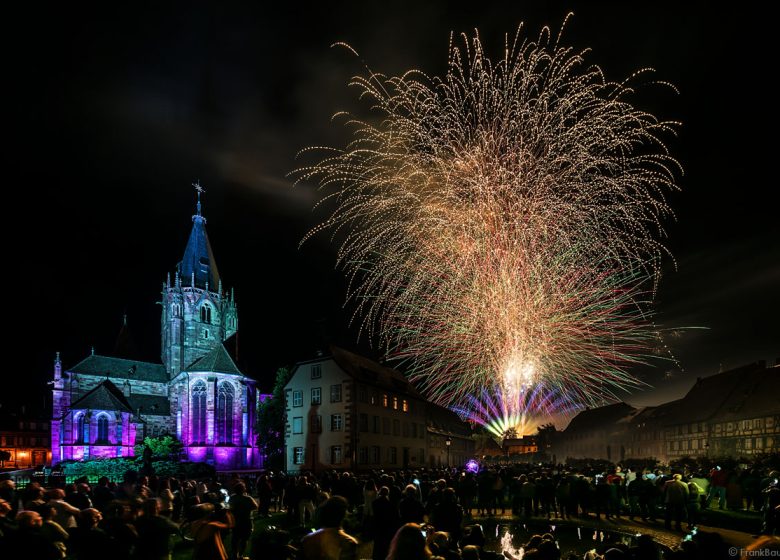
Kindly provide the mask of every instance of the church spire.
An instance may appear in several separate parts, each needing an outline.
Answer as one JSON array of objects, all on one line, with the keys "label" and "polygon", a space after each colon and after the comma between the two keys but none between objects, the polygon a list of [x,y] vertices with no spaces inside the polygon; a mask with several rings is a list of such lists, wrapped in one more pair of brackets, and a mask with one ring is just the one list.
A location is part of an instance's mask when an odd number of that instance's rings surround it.
[{"label": "church spire", "polygon": [[199,181],[192,184],[196,191],[197,198],[196,214],[192,216],[193,226],[185,251],[184,256],[179,266],[178,272],[181,279],[185,281],[190,280],[190,286],[205,289],[213,289],[219,285],[219,276],[214,257],[205,229],[206,219],[202,214],[201,196],[205,191]]}]

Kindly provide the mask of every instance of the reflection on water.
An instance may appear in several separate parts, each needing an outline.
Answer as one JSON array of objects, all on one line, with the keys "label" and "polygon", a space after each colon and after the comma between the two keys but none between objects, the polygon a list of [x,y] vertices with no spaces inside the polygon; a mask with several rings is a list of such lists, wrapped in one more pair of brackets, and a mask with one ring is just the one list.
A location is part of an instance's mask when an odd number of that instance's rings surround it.
[{"label": "reflection on water", "polygon": [[553,536],[556,546],[565,554],[572,552],[582,554],[613,544],[631,547],[636,545],[636,539],[638,535],[628,534],[612,531],[593,530],[592,535],[589,530],[578,527],[549,525],[535,525],[529,526],[525,524],[505,525],[497,524],[494,532],[491,527],[485,527],[485,534],[496,537],[489,539],[486,548],[491,549],[497,552],[508,553],[508,558],[522,559],[526,551],[524,548],[535,535],[541,536],[548,535]]}]

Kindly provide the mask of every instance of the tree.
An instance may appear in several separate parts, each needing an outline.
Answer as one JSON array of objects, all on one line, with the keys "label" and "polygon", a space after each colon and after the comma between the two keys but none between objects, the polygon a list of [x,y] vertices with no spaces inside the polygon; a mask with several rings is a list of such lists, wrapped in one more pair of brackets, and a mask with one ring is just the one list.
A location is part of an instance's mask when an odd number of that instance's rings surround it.
[{"label": "tree", "polygon": [[147,446],[151,451],[152,457],[166,459],[177,460],[184,445],[175,437],[170,435],[166,435],[158,437],[146,437],[142,444],[136,445],[134,449],[136,458],[144,456],[144,450]]},{"label": "tree", "polygon": [[258,445],[262,451],[265,458],[265,463],[268,468],[277,469],[284,468],[284,437],[285,415],[284,388],[290,379],[292,372],[291,368],[282,367],[277,370],[275,382],[271,398],[267,399],[261,403],[258,410],[257,423]]},{"label": "tree", "polygon": [[537,429],[536,438],[537,442],[538,452],[543,455],[549,460],[551,456],[552,447],[555,441],[558,431],[553,423],[546,423],[548,424],[540,425]]}]

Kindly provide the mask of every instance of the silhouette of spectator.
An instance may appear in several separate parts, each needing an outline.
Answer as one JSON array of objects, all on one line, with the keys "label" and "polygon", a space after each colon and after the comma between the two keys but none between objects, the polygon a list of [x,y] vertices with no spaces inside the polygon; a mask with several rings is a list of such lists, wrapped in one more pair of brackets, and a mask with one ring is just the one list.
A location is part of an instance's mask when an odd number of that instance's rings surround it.
[{"label": "silhouette of spectator", "polygon": [[356,539],[344,532],[341,526],[347,513],[348,503],[343,496],[333,496],[324,502],[319,509],[318,517],[322,527],[314,533],[306,536],[301,543],[298,558],[304,560],[357,560],[357,553],[358,543]]},{"label": "silhouette of spectator", "polygon": [[420,525],[412,523],[407,523],[398,529],[390,544],[389,552],[386,558],[388,560],[427,560],[431,558],[431,554],[430,550],[427,546],[425,538],[422,534]]}]

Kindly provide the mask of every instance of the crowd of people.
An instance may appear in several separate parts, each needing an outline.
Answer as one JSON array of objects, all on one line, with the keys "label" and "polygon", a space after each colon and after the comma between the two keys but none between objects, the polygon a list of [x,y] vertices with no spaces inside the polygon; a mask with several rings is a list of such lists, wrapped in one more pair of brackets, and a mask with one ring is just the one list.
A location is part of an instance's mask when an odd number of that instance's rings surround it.
[{"label": "crowd of people", "polygon": [[[476,517],[508,516],[519,521],[574,520],[621,517],[654,522],[661,519],[667,528],[681,530],[684,522],[689,535],[666,557],[686,559],[719,558],[711,551],[725,549],[717,534],[696,531],[702,508],[729,507],[729,482],[736,474],[716,467],[709,472],[635,469],[615,465],[605,468],[525,464],[481,469],[478,473],[459,469],[383,471],[357,474],[332,471],[291,476],[272,472],[253,479],[203,480],[128,476],[119,484],[102,477],[93,487],[85,480],[59,488],[46,488],[35,482],[17,490],[11,480],[0,480],[0,549],[12,559],[161,560],[170,559],[174,545],[190,547],[193,560],[241,560],[250,549],[253,559],[357,560],[359,551],[373,560],[407,560],[435,558],[446,560],[490,560],[513,557],[511,551],[494,552],[497,542],[490,543]],[[780,507],[777,471],[749,470],[740,506],[763,510],[761,533],[770,536],[776,534]],[[646,535],[632,546],[607,539],[585,555],[589,560],[627,558],[660,559],[660,548]],[[556,560],[583,557],[563,555],[554,534],[543,532],[522,545],[524,559]],[[283,528],[264,529],[252,536],[255,518],[270,516],[272,509]],[[358,539],[372,545],[361,549]]]}]

